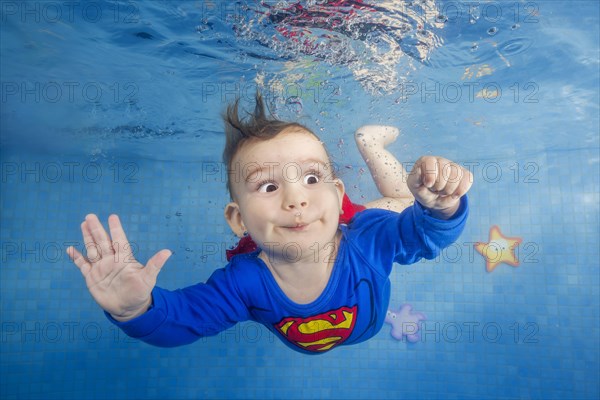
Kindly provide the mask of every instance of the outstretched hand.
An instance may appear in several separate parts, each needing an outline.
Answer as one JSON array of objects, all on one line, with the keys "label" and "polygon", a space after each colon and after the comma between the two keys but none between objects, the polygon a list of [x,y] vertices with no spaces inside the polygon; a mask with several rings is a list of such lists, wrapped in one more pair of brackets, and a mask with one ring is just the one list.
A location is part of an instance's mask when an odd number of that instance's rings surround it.
[{"label": "outstretched hand", "polygon": [[81,225],[83,239],[87,252],[87,258],[71,246],[66,250],[71,259],[80,270],[85,279],[88,289],[95,300],[101,307],[119,321],[126,321],[134,318],[146,312],[151,303],[151,293],[156,283],[157,276],[166,261],[171,255],[170,250],[162,250],[151,257],[145,267],[133,258],[133,252],[117,215],[109,216],[110,238],[95,214],[89,214]]},{"label": "outstretched hand", "polygon": [[444,219],[450,218],[457,211],[460,204],[460,197],[467,193],[473,182],[473,176],[469,171],[459,165],[441,157],[429,156],[423,156],[416,161],[410,174],[407,182],[409,189],[417,201],[425,207],[431,210],[433,215],[436,217]]}]

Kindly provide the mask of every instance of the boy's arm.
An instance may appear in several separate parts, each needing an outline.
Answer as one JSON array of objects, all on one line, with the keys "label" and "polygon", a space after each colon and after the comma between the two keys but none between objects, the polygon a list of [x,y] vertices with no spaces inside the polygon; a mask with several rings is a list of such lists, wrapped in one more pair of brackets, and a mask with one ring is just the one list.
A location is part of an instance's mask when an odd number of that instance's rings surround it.
[{"label": "boy's arm", "polygon": [[67,252],[84,277],[91,295],[105,312],[109,319],[131,336],[158,346],[174,346],[189,343],[203,336],[215,334],[238,322],[249,318],[246,305],[241,296],[234,268],[230,267],[215,271],[206,284],[200,284],[176,291],[169,291],[155,287],[157,275],[171,254],[169,250],[163,250],[154,255],[144,266],[133,257],[132,248],[126,236],[119,219],[115,214],[109,217],[110,236],[95,215],[89,214],[81,225],[82,234],[87,250],[87,256],[83,255],[72,246],[68,248]]},{"label": "boy's arm", "polygon": [[468,203],[466,195],[474,180],[471,173],[457,164],[441,157],[425,156],[417,160],[408,178],[408,186],[415,197],[415,203],[406,216],[400,220],[399,228],[401,239],[396,251],[394,261],[401,263],[412,263],[423,257],[427,259],[433,259],[445,248],[457,240],[465,226],[468,215]]},{"label": "boy's arm", "polygon": [[419,159],[415,164],[408,178],[408,185],[416,200],[413,206],[406,209],[400,214],[380,212],[364,212],[357,214],[351,225],[365,259],[375,268],[382,268],[383,273],[389,274],[393,263],[412,264],[421,258],[434,259],[441,250],[457,240],[463,229],[468,215],[468,203],[465,195],[473,183],[470,172],[444,158],[427,156]]},{"label": "boy's arm", "polygon": [[464,228],[468,215],[468,204],[467,195],[459,199],[459,207],[450,219],[440,219],[433,216],[430,210],[416,202],[401,213],[392,212],[381,210],[367,210],[357,214],[348,227],[350,240],[362,255],[364,261],[383,275],[387,276],[391,271],[394,262],[401,264],[412,264],[423,258],[428,259],[433,259],[445,248],[457,240]]},{"label": "boy's arm", "polygon": [[121,323],[106,313],[108,319],[123,330],[127,335],[153,345],[164,347],[171,347],[188,344],[202,337],[214,335],[232,326],[236,323],[250,318],[247,307],[240,293],[234,271],[230,267],[216,270],[206,283],[202,283],[185,288],[171,291],[156,287],[152,290],[152,304],[147,312],[132,320]]}]

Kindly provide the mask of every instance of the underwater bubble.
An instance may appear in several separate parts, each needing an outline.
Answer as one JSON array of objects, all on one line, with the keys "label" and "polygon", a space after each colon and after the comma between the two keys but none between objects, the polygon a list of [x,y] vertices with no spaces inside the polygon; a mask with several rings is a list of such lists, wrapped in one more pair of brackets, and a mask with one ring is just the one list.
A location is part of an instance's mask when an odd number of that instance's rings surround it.
[{"label": "underwater bubble", "polygon": [[286,99],[286,107],[291,111],[296,113],[297,114],[301,113],[303,109],[303,103],[301,98],[297,96],[292,96]]},{"label": "underwater bubble", "polygon": [[143,39],[152,40],[154,39],[154,36],[149,33],[141,31],[141,32],[136,33],[135,36]]},{"label": "underwater bubble", "polygon": [[500,52],[505,56],[513,55],[521,53],[526,50],[532,45],[533,41],[523,38],[518,38],[511,40],[504,43],[499,46]]},{"label": "underwater bubble", "polygon": [[487,33],[491,36],[495,35],[498,31],[499,30],[495,27],[492,27],[488,29]]},{"label": "underwater bubble", "polygon": [[441,14],[436,17],[436,21],[442,23],[446,23],[448,21],[448,17],[442,14]]},{"label": "underwater bubble", "polygon": [[335,15],[326,19],[328,23],[329,23],[331,27],[335,27],[340,26],[344,24],[344,21],[341,16],[337,16]]},{"label": "underwater bubble", "polygon": [[520,28],[520,24],[517,23],[511,26],[512,31],[513,30],[519,29]]},{"label": "underwater bubble", "polygon": [[473,44],[470,49],[471,52],[477,51],[478,49],[478,44]]},{"label": "underwater bubble", "polygon": [[211,27],[208,23],[204,24],[204,23],[201,25],[197,25],[195,29],[197,31],[195,32],[201,33],[211,29]]}]

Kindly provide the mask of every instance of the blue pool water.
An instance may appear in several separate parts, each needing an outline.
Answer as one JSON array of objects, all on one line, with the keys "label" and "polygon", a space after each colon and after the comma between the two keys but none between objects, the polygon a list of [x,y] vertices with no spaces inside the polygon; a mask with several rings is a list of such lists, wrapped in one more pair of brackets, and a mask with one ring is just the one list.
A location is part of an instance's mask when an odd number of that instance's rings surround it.
[{"label": "blue pool water", "polygon": [[[592,399],[600,397],[599,126],[599,2],[590,0],[530,2],[387,1],[368,6],[359,1],[248,2],[185,1],[1,2],[1,130],[0,395],[1,399],[160,398],[392,398],[544,398]],[[227,199],[220,156],[224,142],[220,112],[238,95],[248,106],[257,87],[264,93],[274,114],[308,125],[324,140],[353,200],[364,203],[379,196],[353,141],[353,132],[359,125],[377,123],[398,126],[403,134],[390,148],[407,167],[423,154],[440,154],[471,169],[476,180],[470,193],[471,217],[461,239],[436,259],[393,269],[390,309],[408,303],[427,316],[416,344],[394,340],[388,324],[370,341],[311,357],[291,351],[261,326],[245,322],[221,334],[181,348],[161,349],[128,338],[109,323],[88,293],[80,273],[63,254],[69,244],[82,249],[79,225],[87,213],[97,213],[105,224],[110,213],[118,213],[140,261],[165,247],[175,252],[159,276],[158,285],[170,290],[203,281],[225,263],[224,250],[236,242],[221,214]],[[515,251],[517,267],[502,262],[489,273],[475,243],[488,243],[494,225],[505,237],[522,239]]]}]

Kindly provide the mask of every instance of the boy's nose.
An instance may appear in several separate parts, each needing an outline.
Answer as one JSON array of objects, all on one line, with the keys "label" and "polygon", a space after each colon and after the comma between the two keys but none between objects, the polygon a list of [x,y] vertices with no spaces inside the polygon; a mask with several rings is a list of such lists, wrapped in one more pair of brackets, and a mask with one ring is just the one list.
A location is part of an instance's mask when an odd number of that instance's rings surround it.
[{"label": "boy's nose", "polygon": [[291,210],[296,210],[304,208],[308,205],[308,202],[306,201],[289,201],[288,203],[287,201],[286,209]]},{"label": "boy's nose", "polygon": [[293,188],[289,188],[286,190],[286,194],[283,205],[286,210],[291,211],[295,211],[300,210],[307,207],[309,203],[305,193],[300,189]]}]

